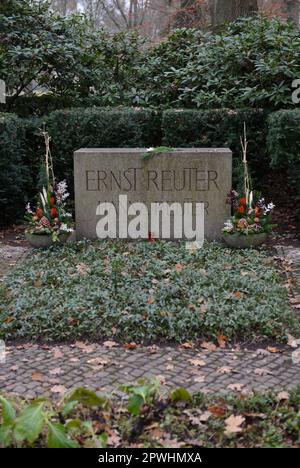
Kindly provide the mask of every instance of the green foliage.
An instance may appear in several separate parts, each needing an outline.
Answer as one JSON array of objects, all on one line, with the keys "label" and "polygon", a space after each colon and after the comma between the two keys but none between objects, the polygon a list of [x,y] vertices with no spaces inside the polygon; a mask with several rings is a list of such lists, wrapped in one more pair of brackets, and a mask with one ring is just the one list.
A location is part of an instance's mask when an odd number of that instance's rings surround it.
[{"label": "green foliage", "polygon": [[300,45],[299,29],[290,23],[284,23],[277,18],[258,17],[243,18],[226,26],[216,34],[203,34],[193,30],[178,30],[166,40],[146,53],[143,65],[136,71],[141,73],[135,100],[142,105],[187,108],[197,107],[201,109],[207,109],[252,107],[272,110],[292,106],[291,97],[292,81],[300,76],[299,44]]},{"label": "green foliage", "polygon": [[159,395],[160,384],[158,379],[154,378],[149,382],[142,380],[138,381],[138,384],[127,384],[121,386],[120,389],[128,395],[128,403],[127,408],[128,412],[134,416],[140,416],[142,409],[145,405],[149,406],[154,405]]},{"label": "green foliage", "polygon": [[[52,112],[56,110],[71,107],[77,107],[74,104],[75,99],[70,96],[58,96],[51,94],[44,94],[40,95],[20,95],[17,99],[13,99],[10,97],[6,97],[6,105],[2,107],[5,109],[9,109],[16,114],[21,117],[25,117],[25,118],[34,116],[38,117],[43,116]],[[83,103],[79,100],[78,100],[81,108]],[[88,105],[85,107],[89,107]]]},{"label": "green foliage", "polygon": [[244,121],[247,126],[247,135],[249,143],[248,148],[248,157],[251,173],[258,184],[262,184],[269,166],[269,161],[266,153],[265,142],[267,127],[267,114],[263,111],[248,109],[244,109],[233,111],[225,109],[218,110],[168,110],[163,113],[162,122],[163,140],[164,144],[176,147],[228,147],[233,151],[234,177],[234,186],[240,185],[241,179],[241,147],[240,138],[244,130]]},{"label": "green foliage", "polygon": [[59,16],[49,8],[49,2],[43,0],[39,2],[31,0],[7,0],[1,5],[0,16],[1,27],[0,38],[0,75],[13,95],[11,103],[23,92],[28,93],[32,88],[32,83],[45,87],[57,94],[72,94],[80,95],[88,90],[96,78],[93,69],[93,38],[88,29],[88,24],[83,16],[73,15],[66,17]]},{"label": "green foliage", "polygon": [[94,108],[86,109],[80,108],[56,111],[50,114],[46,120],[46,127],[52,139],[52,152],[55,171],[58,178],[62,179],[67,178],[69,188],[73,188],[73,155],[74,151],[81,148],[106,147],[149,147],[159,136],[159,117],[154,111],[138,109],[114,109]]},{"label": "green foliage", "polygon": [[150,106],[166,108],[171,107],[184,107],[185,104],[181,97],[182,92],[180,76],[183,74],[191,61],[193,62],[195,52],[201,47],[203,47],[207,36],[198,30],[190,29],[181,29],[172,33],[167,39],[155,46],[145,50],[144,54],[136,68],[136,77],[135,86],[131,91],[130,97],[135,105]]},{"label": "green foliage", "polygon": [[44,411],[43,410],[44,402],[35,402],[30,405],[24,408],[17,417],[14,424],[14,437],[17,442],[21,442],[25,440],[31,443],[35,442],[41,433],[44,427],[45,419]]},{"label": "green foliage", "polygon": [[172,401],[187,401],[191,399],[191,395],[190,394],[185,388],[180,387],[172,391],[170,396]]},{"label": "green foliage", "polygon": [[155,145],[160,141],[160,114],[151,109],[123,108],[77,108],[51,112],[48,116],[22,119],[8,113],[0,114],[0,198],[1,220],[0,224],[11,223],[18,219],[22,219],[26,202],[32,201],[41,187],[42,177],[41,168],[44,163],[45,148],[43,139],[39,133],[44,124],[51,137],[51,147],[56,178],[60,180],[67,179],[68,185],[72,193],[73,183],[73,154],[75,150],[84,147],[147,147]]},{"label": "green foliage", "polygon": [[295,196],[300,200],[300,116],[300,110],[295,110],[293,111],[279,111],[272,114],[269,118],[269,127],[267,143],[271,159],[271,165],[275,168],[286,172],[290,183],[295,191]]},{"label": "green foliage", "polygon": [[173,151],[175,149],[171,147],[161,146],[153,148],[153,147],[147,149],[147,152],[143,154],[142,158],[145,160],[146,160],[150,159],[153,155],[158,154],[169,153]]},{"label": "green foliage", "polygon": [[[76,389],[70,397],[61,403],[61,407],[55,411],[53,403],[43,399],[39,399],[29,403],[25,401],[18,401],[12,402],[0,395],[0,419],[1,423],[0,432],[0,447],[33,447],[46,446],[50,448],[78,448],[79,444],[76,439],[76,435],[79,431],[85,439],[86,446],[90,446],[92,441],[95,447],[99,445],[94,443],[95,435],[93,428],[88,423],[77,418],[71,419],[75,411],[81,411],[79,407],[84,407],[103,408],[101,401],[105,401],[88,389]],[[68,410],[69,419],[65,420],[63,415],[67,413],[63,411],[68,404],[69,406],[72,400],[73,406]],[[89,405],[92,398],[94,405]],[[103,447],[103,441],[98,443]],[[85,394],[85,398],[81,397]]]},{"label": "green foliage", "polygon": [[[22,93],[31,94],[37,84],[47,91],[54,94],[53,99],[49,98],[52,105],[56,101],[58,108],[66,106],[62,104],[67,101],[71,106],[74,98],[91,97],[96,96],[98,105],[102,106],[124,104],[126,94],[132,87],[135,77],[134,64],[138,62],[141,52],[142,41],[135,32],[121,33],[110,35],[101,30],[93,31],[85,16],[75,14],[64,17],[59,15],[50,9],[48,1],[18,0],[7,0],[1,5],[0,16],[1,27],[0,38],[0,77],[6,81],[8,89],[12,92],[12,97],[8,102],[8,109],[15,108],[16,101]],[[62,97],[62,103],[57,99]],[[24,98],[20,97],[24,104]]]},{"label": "green foliage", "polygon": [[68,402],[76,402],[84,404],[84,405],[93,407],[94,406],[105,407],[108,403],[108,401],[104,398],[99,396],[93,392],[87,389],[83,388],[77,388],[67,399]]},{"label": "green foliage", "polygon": [[90,340],[112,339],[124,342],[146,342],[158,340],[167,342],[208,339],[215,339],[220,332],[230,340],[245,340],[271,338],[285,340],[288,333],[296,333],[299,329],[295,316],[288,304],[286,289],[282,283],[280,275],[266,253],[253,250],[233,251],[215,243],[207,244],[201,249],[193,252],[186,250],[185,243],[153,242],[142,241],[132,244],[125,242],[106,241],[82,242],[36,252],[15,268],[5,279],[3,285],[7,292],[0,300],[0,339],[22,339],[52,342],[70,341],[83,338]]},{"label": "green foliage", "polygon": [[[165,388],[160,388],[156,382],[146,380],[139,383],[125,386],[125,392],[129,394],[129,400],[136,396],[140,397],[142,402],[147,402],[135,408],[122,399],[111,400],[109,407],[91,407],[84,403],[77,402],[69,413],[67,418],[63,417],[63,411],[67,398],[60,402],[49,400],[29,402],[22,398],[0,396],[0,448],[104,448],[109,447],[127,448],[133,444],[146,448],[153,447],[171,447],[244,448],[262,447],[267,448],[297,448],[299,444],[299,421],[300,387],[284,392],[284,396],[275,392],[261,393],[240,396],[235,394],[205,395],[201,393],[192,395],[183,388],[173,390],[169,396]],[[237,432],[228,430],[228,418],[238,417]],[[5,416],[3,402],[13,408],[13,416],[8,422]],[[24,415],[29,415],[29,420],[24,419]],[[90,393],[97,396],[93,391],[85,390]]]},{"label": "green foliage", "polygon": [[[127,32],[111,35],[102,30],[94,31],[85,18],[79,15],[72,15],[65,18],[52,12],[44,1],[37,3],[31,0],[6,0],[0,11],[1,30],[0,37],[0,77],[6,80],[9,89],[13,90],[13,98],[9,99],[7,108],[12,109],[21,115],[29,115],[30,111],[41,116],[48,100],[50,109],[71,106],[101,106],[134,105],[167,109],[172,107],[210,109],[227,108],[234,109],[247,107],[274,110],[292,107],[291,96],[292,82],[300,76],[300,62],[298,53],[300,41],[298,28],[291,23],[260,16],[241,19],[222,28],[217,34],[205,33],[192,29],[180,29],[173,32],[167,39],[155,46],[144,47],[143,40],[134,32]],[[20,93],[32,94],[32,81],[39,83],[49,95],[27,101]],[[41,102],[42,111],[37,109],[36,102]]]},{"label": "green foliage", "polygon": [[31,179],[30,169],[26,162],[25,134],[25,130],[23,122],[15,116],[11,114],[0,114],[0,225],[17,220],[21,215],[25,205],[27,189]]}]

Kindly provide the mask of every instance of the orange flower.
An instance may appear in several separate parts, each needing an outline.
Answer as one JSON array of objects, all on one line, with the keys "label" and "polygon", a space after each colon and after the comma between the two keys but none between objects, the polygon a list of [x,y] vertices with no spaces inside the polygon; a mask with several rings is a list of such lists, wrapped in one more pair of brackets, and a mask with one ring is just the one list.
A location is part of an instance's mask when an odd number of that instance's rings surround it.
[{"label": "orange flower", "polygon": [[56,208],[51,208],[50,213],[51,218],[56,218],[57,216],[57,212]]},{"label": "orange flower", "polygon": [[246,209],[245,206],[240,206],[238,209],[238,213],[241,214],[245,214]]},{"label": "orange flower", "polygon": [[241,197],[243,198],[240,198],[240,205],[246,205],[247,202],[245,197]]},{"label": "orange flower", "polygon": [[258,217],[261,215],[261,211],[259,207],[256,207],[255,210],[255,216]]},{"label": "orange flower", "polygon": [[36,213],[36,215],[40,220],[43,216],[43,210],[41,208],[37,208]]}]

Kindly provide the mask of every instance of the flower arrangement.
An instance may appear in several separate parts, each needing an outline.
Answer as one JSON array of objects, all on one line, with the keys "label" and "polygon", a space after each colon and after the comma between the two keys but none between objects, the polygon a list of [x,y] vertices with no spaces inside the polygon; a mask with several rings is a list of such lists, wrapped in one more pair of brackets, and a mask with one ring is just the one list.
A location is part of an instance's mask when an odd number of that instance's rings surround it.
[{"label": "flower arrangement", "polygon": [[238,193],[233,190],[229,195],[228,200],[231,204],[233,208],[234,214],[230,219],[225,222],[223,230],[223,235],[230,235],[234,234],[239,235],[247,235],[265,233],[270,232],[274,226],[272,223],[272,212],[275,207],[273,203],[266,204],[265,199],[261,198],[257,203],[252,203],[253,196],[251,191],[250,196],[250,200],[247,201],[247,197],[240,197]]},{"label": "flower arrangement", "polygon": [[[53,242],[59,241],[59,236],[73,232],[73,225],[72,214],[68,212],[66,202],[69,196],[67,188],[67,184],[65,180],[58,183],[56,181],[54,175],[50,150],[50,138],[47,132],[43,131],[42,134],[44,137],[46,149],[45,159],[46,179],[46,185],[39,194],[39,198],[36,206],[33,210],[29,202],[26,206],[25,220],[28,226],[26,233],[37,235],[46,235],[50,236]],[[52,180],[50,184],[50,173]]]},{"label": "flower arrangement", "polygon": [[244,138],[241,137],[241,143],[243,156],[244,178],[244,195],[240,196],[236,191],[232,190],[228,196],[227,203],[231,204],[233,216],[225,222],[224,227],[222,231],[225,236],[231,235],[242,236],[246,236],[250,235],[268,233],[272,230],[274,226],[272,223],[272,212],[276,206],[272,203],[266,204],[265,199],[261,198],[255,203],[249,175],[247,157],[247,148],[248,144],[246,130],[246,126],[244,123]]}]

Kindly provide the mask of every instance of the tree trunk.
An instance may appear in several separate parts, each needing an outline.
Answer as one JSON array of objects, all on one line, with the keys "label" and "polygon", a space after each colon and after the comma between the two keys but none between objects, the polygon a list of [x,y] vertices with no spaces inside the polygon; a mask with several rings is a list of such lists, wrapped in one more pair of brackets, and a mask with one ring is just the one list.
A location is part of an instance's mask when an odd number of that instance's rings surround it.
[{"label": "tree trunk", "polygon": [[286,0],[284,3],[284,14],[285,12],[287,18],[293,21],[297,24],[299,24],[300,8],[300,4],[299,0]]},{"label": "tree trunk", "polygon": [[258,11],[258,4],[257,0],[211,0],[210,5],[211,10],[212,24],[214,27],[219,25],[227,21],[233,21],[239,17],[249,15],[254,13]]}]

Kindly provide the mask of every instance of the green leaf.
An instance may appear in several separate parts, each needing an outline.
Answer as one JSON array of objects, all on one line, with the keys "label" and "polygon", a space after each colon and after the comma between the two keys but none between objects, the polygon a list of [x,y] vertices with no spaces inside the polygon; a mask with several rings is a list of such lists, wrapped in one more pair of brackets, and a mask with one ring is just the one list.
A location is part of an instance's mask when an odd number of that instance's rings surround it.
[{"label": "green leaf", "polygon": [[70,414],[77,405],[78,402],[75,399],[74,401],[70,401],[65,404],[61,412],[61,413],[64,417]]},{"label": "green leaf", "polygon": [[13,407],[8,400],[7,401],[4,397],[0,396],[0,402],[2,406],[2,416],[5,423],[12,423],[16,416],[16,413]]},{"label": "green leaf", "polygon": [[0,426],[0,445],[4,447],[8,447],[11,444],[12,440],[12,425],[9,423],[5,423]]},{"label": "green leaf", "polygon": [[70,397],[67,398],[68,402],[75,401],[76,401],[83,404],[87,406],[98,406],[103,407],[107,405],[108,404],[108,400],[106,398],[98,396],[96,393],[86,389],[82,387],[80,387],[73,392]]},{"label": "green leaf", "polygon": [[146,402],[147,396],[150,396],[151,391],[151,387],[148,385],[143,385],[145,386],[135,387],[132,390],[132,391],[134,394],[139,396],[142,397],[144,402]]},{"label": "green leaf", "polygon": [[16,440],[20,441],[25,440],[32,443],[38,438],[42,431],[44,426],[45,420],[45,416],[43,412],[44,402],[34,403],[24,409],[18,417],[17,416],[14,433]]},{"label": "green leaf", "polygon": [[135,416],[138,416],[140,413],[141,407],[142,407],[144,403],[144,399],[139,395],[132,395],[129,399],[127,408],[130,413]]},{"label": "green leaf", "polygon": [[107,447],[108,435],[106,433],[102,433],[98,438],[99,446],[101,448],[105,448]]},{"label": "green leaf", "polygon": [[65,428],[61,424],[53,423],[48,422],[48,448],[78,448],[79,446],[76,442],[67,438]]},{"label": "green leaf", "polygon": [[187,401],[191,399],[191,395],[190,394],[185,388],[181,387],[178,388],[171,392],[171,400],[174,401]]}]

